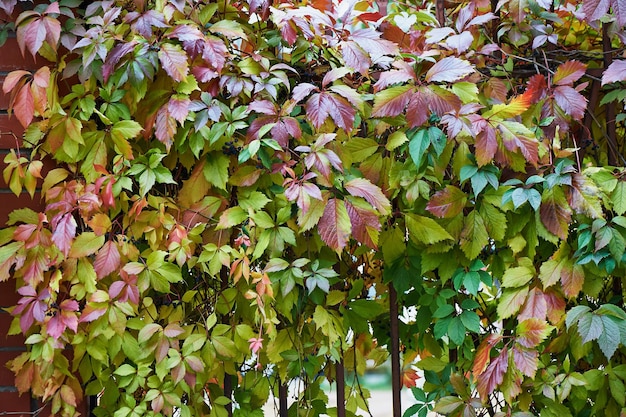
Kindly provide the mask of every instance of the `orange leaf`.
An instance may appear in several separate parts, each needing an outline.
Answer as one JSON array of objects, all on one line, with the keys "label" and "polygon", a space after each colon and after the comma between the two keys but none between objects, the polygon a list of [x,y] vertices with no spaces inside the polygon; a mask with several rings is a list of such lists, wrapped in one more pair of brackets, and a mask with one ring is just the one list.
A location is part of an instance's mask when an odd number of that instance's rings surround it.
[{"label": "orange leaf", "polygon": [[495,334],[489,334],[481,343],[478,348],[476,352],[474,363],[472,371],[475,377],[481,375],[485,370],[490,361],[490,354],[492,347],[496,345],[501,339],[502,341],[502,336]]}]

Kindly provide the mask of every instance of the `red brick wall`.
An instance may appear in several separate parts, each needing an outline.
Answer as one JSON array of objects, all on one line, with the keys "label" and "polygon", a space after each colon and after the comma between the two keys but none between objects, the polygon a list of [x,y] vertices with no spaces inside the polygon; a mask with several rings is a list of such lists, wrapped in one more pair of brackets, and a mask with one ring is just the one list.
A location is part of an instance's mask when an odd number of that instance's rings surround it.
[{"label": "red brick wall", "polygon": [[[7,362],[25,350],[23,336],[7,336],[8,330],[13,317],[2,308],[15,305],[18,299],[14,281],[10,280],[5,282],[0,282],[0,415],[6,413],[15,416],[31,416],[42,405],[25,394],[20,396],[14,385],[14,375],[6,366]],[[8,219],[8,214],[16,208],[29,207],[39,210],[43,207],[38,193],[33,200],[26,192],[18,197],[11,192],[2,178],[1,172],[5,166],[3,161],[6,154],[13,148],[20,145],[23,129],[15,117],[9,117],[8,113],[9,97],[3,93],[0,87],[0,226],[4,225]],[[14,35],[0,48],[0,86],[9,72],[17,69],[36,70],[46,63],[39,60],[35,61],[31,55],[22,56]],[[89,415],[85,407],[81,411],[82,416]],[[0,17],[4,20],[7,16],[2,16],[0,11]],[[43,415],[49,414],[44,411]]]}]

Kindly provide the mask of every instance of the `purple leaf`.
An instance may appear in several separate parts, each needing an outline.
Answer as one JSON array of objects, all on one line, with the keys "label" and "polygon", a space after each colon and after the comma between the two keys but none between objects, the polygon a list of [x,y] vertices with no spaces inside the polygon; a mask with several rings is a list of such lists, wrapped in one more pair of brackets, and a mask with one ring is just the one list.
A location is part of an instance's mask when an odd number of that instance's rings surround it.
[{"label": "purple leaf", "polygon": [[455,82],[474,72],[474,69],[469,62],[455,57],[446,57],[431,67],[427,73],[425,79],[429,82]]},{"label": "purple leaf", "polygon": [[573,117],[574,119],[579,120],[583,118],[587,105],[587,99],[573,88],[569,86],[560,86],[555,88],[554,93],[554,97],[556,102],[563,110],[567,114]]},{"label": "purple leaf", "polygon": [[602,78],[602,85],[603,85],[615,82],[626,81],[626,60],[619,60],[612,62],[609,66],[604,72]]},{"label": "purple leaf", "polygon": [[166,72],[174,81],[179,82],[183,81],[186,77],[189,71],[188,58],[186,54],[179,45],[167,43],[163,43],[158,53],[158,56],[163,68]]}]

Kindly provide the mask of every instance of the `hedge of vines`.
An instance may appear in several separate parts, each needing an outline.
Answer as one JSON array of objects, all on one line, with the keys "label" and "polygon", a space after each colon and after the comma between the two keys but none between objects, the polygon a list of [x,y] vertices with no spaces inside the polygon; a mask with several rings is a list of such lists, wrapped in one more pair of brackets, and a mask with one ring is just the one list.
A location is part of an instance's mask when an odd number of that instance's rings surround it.
[{"label": "hedge of vines", "polygon": [[24,333],[28,349],[9,364],[19,389],[51,403],[53,415],[73,416],[84,396],[98,395],[97,416],[262,416],[261,406],[290,381],[298,386],[289,416],[336,414],[320,385],[348,372],[345,407],[348,415],[369,410],[360,376],[397,354],[390,327],[398,323],[403,385],[412,387],[416,402],[405,414],[424,417],[429,409],[450,416],[618,416],[626,414],[626,313],[624,309],[626,178],[623,164],[626,3],[622,0],[529,0],[418,2],[219,0],[132,0],[36,2],[1,0],[0,8],[16,18],[2,24],[0,41],[14,33],[23,54],[41,57],[41,69],[8,73],[2,88],[11,98],[11,113],[26,129],[5,161],[4,177],[14,194],[26,192],[43,203],[44,210],[16,209],[0,234],[0,280],[13,280],[20,295],[10,333]]}]

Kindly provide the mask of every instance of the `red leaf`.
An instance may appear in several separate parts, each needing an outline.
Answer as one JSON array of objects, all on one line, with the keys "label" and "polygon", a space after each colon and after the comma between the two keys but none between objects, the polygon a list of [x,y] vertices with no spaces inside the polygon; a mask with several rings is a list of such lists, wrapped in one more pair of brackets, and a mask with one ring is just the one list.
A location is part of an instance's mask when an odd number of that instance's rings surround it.
[{"label": "red leaf", "polygon": [[361,243],[373,249],[377,249],[378,237],[381,226],[377,213],[370,208],[369,209],[364,201],[352,200],[346,200],[345,203],[348,215],[352,224],[352,233],[354,238]]},{"label": "red leaf", "polygon": [[561,272],[561,280],[563,287],[563,291],[565,295],[571,298],[577,296],[582,289],[584,283],[585,277],[584,271],[581,265],[575,264],[570,260],[563,268]]},{"label": "red leaf", "polygon": [[427,204],[426,209],[439,218],[451,218],[461,213],[467,201],[467,195],[457,187],[449,185],[444,189],[439,191],[432,196]]},{"label": "red leaf", "polygon": [[371,64],[371,60],[365,51],[354,42],[341,42],[341,52],[346,66],[352,68],[357,71],[363,74],[367,73]]},{"label": "red leaf", "polygon": [[120,265],[120,254],[115,242],[111,241],[107,241],[97,253],[94,263],[94,268],[98,278],[101,279],[118,269]]},{"label": "red leaf", "polygon": [[188,59],[186,54],[179,45],[167,43],[163,43],[158,53],[159,60],[167,74],[175,81],[180,82],[184,80],[189,72]]},{"label": "red leaf", "polygon": [[548,309],[547,317],[550,322],[555,325],[560,322],[563,317],[565,313],[566,301],[561,295],[551,291],[549,291],[544,294],[547,303]]},{"label": "red leaf", "polygon": [[356,111],[344,98],[332,93],[322,92],[314,95],[308,99],[305,107],[307,115],[315,127],[319,129],[328,117],[331,117],[338,127],[348,132],[352,130]]},{"label": "red leaf", "polygon": [[615,82],[626,81],[626,60],[619,60],[611,63],[608,68],[604,72],[602,78],[602,85],[603,85]]},{"label": "red leaf", "polygon": [[492,348],[501,340],[502,340],[502,336],[495,334],[489,334],[480,344],[476,352],[473,365],[472,372],[476,378],[483,373],[487,367],[490,361],[490,353]]},{"label": "red leaf", "polygon": [[589,22],[598,20],[607,14],[610,4],[610,0],[583,0],[583,11],[585,15],[585,20]]},{"label": "red leaf", "polygon": [[381,39],[381,33],[378,31],[371,28],[356,29],[348,38],[356,43],[373,58],[377,58],[384,55],[396,56],[399,52],[398,47],[396,43],[385,39]]},{"label": "red leaf", "polygon": [[455,82],[474,72],[474,69],[469,62],[455,57],[446,57],[439,61],[429,69],[425,77],[427,82]]},{"label": "red leaf", "polygon": [[557,103],[563,110],[567,114],[573,117],[574,119],[579,120],[583,118],[587,105],[587,99],[573,88],[569,86],[559,86],[554,89],[554,97]]},{"label": "red leaf", "polygon": [[103,64],[102,69],[103,77],[105,82],[107,81],[113,72],[116,66],[123,57],[132,51],[137,43],[136,41],[127,42],[121,43],[115,46],[107,56]]},{"label": "red leaf", "polygon": [[552,79],[553,84],[561,86],[566,85],[570,85],[579,79],[585,74],[587,65],[575,60],[571,60],[564,63],[558,67]]},{"label": "red leaf", "polygon": [[519,321],[523,321],[530,318],[537,318],[543,320],[545,320],[548,311],[546,298],[543,292],[538,288],[533,288],[529,293],[523,308],[521,312],[519,313],[518,318]]},{"label": "red leaf", "polygon": [[40,18],[35,18],[25,24],[19,24],[16,31],[18,43],[23,56],[27,47],[34,57],[41,48],[46,37],[46,27]]},{"label": "red leaf", "polygon": [[157,113],[155,125],[155,135],[157,139],[161,142],[165,144],[168,149],[172,145],[173,141],[173,137],[177,130],[176,122],[174,118],[170,116],[167,106],[162,106]]},{"label": "red leaf", "polygon": [[11,107],[11,109],[21,124],[24,128],[28,127],[32,121],[34,116],[34,100],[31,89],[30,82],[22,86],[17,93]]},{"label": "red leaf", "polygon": [[129,12],[124,18],[125,23],[131,22],[131,28],[139,34],[146,38],[152,38],[152,27],[161,28],[168,27],[163,14],[155,10],[149,10],[141,14],[137,12]]},{"label": "red leaf", "polygon": [[168,111],[170,114],[170,116],[177,120],[179,123],[183,124],[189,112],[189,106],[191,102],[188,97],[182,97],[182,98],[174,96],[170,98],[168,105]]},{"label": "red leaf", "polygon": [[508,150],[512,152],[519,150],[528,162],[536,166],[538,159],[539,144],[537,140],[526,137],[522,134],[517,133],[516,128],[519,124],[512,123],[504,121],[497,125],[500,132],[504,147]]},{"label": "red leaf", "polygon": [[221,72],[225,64],[228,53],[226,46],[222,40],[218,38],[208,35],[203,49],[202,58],[218,72]]},{"label": "red leaf", "polygon": [[526,349],[518,345],[515,345],[512,350],[513,354],[513,359],[516,366],[523,374],[531,378],[534,378],[537,370],[538,364],[538,357],[539,351],[532,349]]},{"label": "red leaf", "polygon": [[549,325],[543,319],[535,318],[529,318],[519,323],[516,328],[516,341],[521,345],[527,348],[534,348],[542,342],[552,331],[553,327]]},{"label": "red leaf", "polygon": [[9,94],[23,78],[31,75],[30,71],[21,70],[17,70],[9,73],[5,78],[2,89],[5,94]]},{"label": "red leaf", "polygon": [[475,143],[475,150],[478,166],[482,166],[491,163],[498,149],[498,144],[495,129],[488,123],[485,128],[477,135]]},{"label": "red leaf", "polygon": [[411,99],[413,91],[413,87],[409,85],[404,86],[398,86],[389,88],[379,92],[375,95],[374,104],[372,111],[372,117],[394,117],[403,113]]},{"label": "red leaf", "polygon": [[369,180],[362,178],[355,178],[344,184],[345,188],[351,195],[355,196],[362,197],[378,210],[381,215],[386,215],[390,213],[391,205],[387,198],[379,187],[373,184]]},{"label": "red leaf", "polygon": [[328,201],[323,214],[318,224],[318,229],[321,239],[331,248],[336,251],[340,251],[345,247],[349,240],[351,228],[350,219],[343,201],[338,199],[333,198]]},{"label": "red leaf", "polygon": [[496,358],[492,361],[484,372],[479,376],[477,385],[476,387],[478,392],[482,398],[487,398],[495,389],[499,385],[503,382],[504,375],[508,368],[508,351],[505,346]]},{"label": "red leaf", "polygon": [[16,308],[11,312],[15,316],[20,315],[20,327],[24,335],[35,322],[43,322],[45,318],[45,314],[48,308],[48,305],[46,301],[50,296],[50,292],[47,288],[43,289],[38,295],[32,286],[25,286],[18,289],[18,293],[23,296],[18,302]]},{"label": "red leaf", "polygon": [[387,87],[392,84],[403,83],[407,81],[416,79],[416,75],[412,67],[407,63],[403,61],[397,61],[393,63],[393,67],[399,68],[397,69],[390,70],[381,73],[378,80],[374,86],[374,91],[377,92]]},{"label": "red leaf", "polygon": [[55,226],[52,236],[52,240],[59,249],[67,256],[69,252],[72,242],[76,234],[77,223],[71,213],[67,213],[63,215]]},{"label": "red leaf", "polygon": [[58,307],[58,309],[48,322],[46,328],[49,335],[57,340],[67,328],[69,328],[75,332],[77,331],[78,323],[78,318],[76,312],[80,309],[78,304],[75,300],[65,299]]},{"label": "red leaf", "polygon": [[547,84],[546,80],[544,76],[540,74],[536,74],[529,78],[527,84],[527,88],[524,94],[527,95],[528,93],[531,105],[546,97]]},{"label": "red leaf", "polygon": [[564,240],[567,238],[569,225],[571,221],[571,216],[572,212],[560,188],[555,188],[544,192],[544,195],[540,209],[540,217],[543,224],[548,231]]}]

